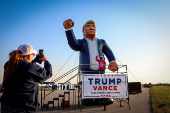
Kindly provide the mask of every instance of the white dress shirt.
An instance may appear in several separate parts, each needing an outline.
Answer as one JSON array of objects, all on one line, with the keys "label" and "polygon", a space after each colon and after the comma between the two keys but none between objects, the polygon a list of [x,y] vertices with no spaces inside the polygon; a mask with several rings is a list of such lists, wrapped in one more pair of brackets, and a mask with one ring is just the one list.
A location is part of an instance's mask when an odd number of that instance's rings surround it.
[{"label": "white dress shirt", "polygon": [[96,59],[97,54],[99,58],[98,47],[98,45],[97,38],[95,38],[92,40],[88,38],[85,38],[87,42],[89,51],[90,65],[90,69],[94,70],[98,70],[99,68],[99,64],[96,60]]}]

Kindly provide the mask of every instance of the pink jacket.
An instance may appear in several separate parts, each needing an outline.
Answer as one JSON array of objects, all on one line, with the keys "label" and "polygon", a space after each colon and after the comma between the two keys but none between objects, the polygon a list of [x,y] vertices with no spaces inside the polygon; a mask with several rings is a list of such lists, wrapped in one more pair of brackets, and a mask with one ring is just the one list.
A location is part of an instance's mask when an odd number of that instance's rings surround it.
[{"label": "pink jacket", "polygon": [[99,69],[104,69],[102,70],[106,69],[106,64],[105,60],[102,60],[102,61],[97,58],[97,55],[96,57],[96,61],[99,62]]}]

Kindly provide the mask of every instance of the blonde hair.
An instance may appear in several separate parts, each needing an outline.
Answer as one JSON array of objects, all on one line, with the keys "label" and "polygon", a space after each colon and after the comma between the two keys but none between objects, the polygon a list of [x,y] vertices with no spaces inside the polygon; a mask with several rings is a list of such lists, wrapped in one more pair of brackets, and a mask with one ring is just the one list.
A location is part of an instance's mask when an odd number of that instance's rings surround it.
[{"label": "blonde hair", "polygon": [[86,22],[83,27],[82,30],[84,33],[84,26],[87,24],[94,24],[96,23],[92,20],[90,20]]},{"label": "blonde hair", "polygon": [[5,63],[4,67],[5,73],[5,80],[9,77],[10,77],[12,72],[16,70],[19,62],[20,61],[24,60],[23,59],[23,57],[19,55],[23,52],[19,50],[15,50],[9,53],[9,60]]}]

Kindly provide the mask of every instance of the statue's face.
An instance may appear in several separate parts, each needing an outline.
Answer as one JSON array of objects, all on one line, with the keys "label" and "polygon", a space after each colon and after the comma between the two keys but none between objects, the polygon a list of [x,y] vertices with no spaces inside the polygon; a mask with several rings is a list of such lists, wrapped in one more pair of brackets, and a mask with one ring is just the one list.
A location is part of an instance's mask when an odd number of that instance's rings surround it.
[{"label": "statue's face", "polygon": [[96,35],[97,29],[97,28],[95,24],[86,24],[84,27],[84,31],[83,32],[84,36],[89,35]]}]

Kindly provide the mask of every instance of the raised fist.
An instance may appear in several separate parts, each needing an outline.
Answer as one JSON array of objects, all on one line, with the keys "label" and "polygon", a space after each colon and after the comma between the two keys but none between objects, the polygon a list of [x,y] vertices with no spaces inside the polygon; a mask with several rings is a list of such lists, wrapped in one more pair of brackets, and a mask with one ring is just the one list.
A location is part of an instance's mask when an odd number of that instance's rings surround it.
[{"label": "raised fist", "polygon": [[72,28],[74,26],[74,22],[70,19],[66,20],[63,22],[63,24],[64,28],[67,29]]}]

